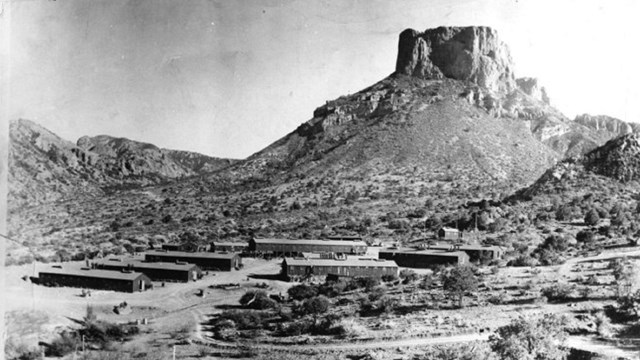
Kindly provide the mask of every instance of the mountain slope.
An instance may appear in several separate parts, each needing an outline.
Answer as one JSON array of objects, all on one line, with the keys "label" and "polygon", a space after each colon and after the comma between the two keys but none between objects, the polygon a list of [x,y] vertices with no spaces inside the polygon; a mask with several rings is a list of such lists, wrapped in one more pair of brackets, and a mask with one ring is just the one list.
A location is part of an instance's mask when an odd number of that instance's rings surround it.
[{"label": "mountain slope", "polygon": [[57,200],[67,196],[92,195],[102,195],[106,188],[116,188],[124,186],[139,186],[150,185],[218,170],[232,164],[233,160],[213,158],[204,155],[181,151],[160,149],[153,145],[110,136],[83,137],[75,144],[60,138],[55,134],[30,120],[17,120],[10,123],[9,202],[12,208]]},{"label": "mountain slope", "polygon": [[417,169],[417,177],[434,176],[449,177],[479,183],[490,181],[515,181],[523,185],[532,182],[552,163],[567,156],[579,155],[594,148],[610,139],[610,134],[598,131],[568,119],[551,105],[545,89],[533,78],[516,79],[508,47],[500,41],[495,30],[487,27],[442,27],[421,32],[409,29],[400,34],[396,70],[391,76],[360,92],[330,101],[315,110],[312,119],[299,126],[296,130],[227,171],[235,178],[269,177],[294,173],[305,174],[342,173],[378,174],[405,167]]}]

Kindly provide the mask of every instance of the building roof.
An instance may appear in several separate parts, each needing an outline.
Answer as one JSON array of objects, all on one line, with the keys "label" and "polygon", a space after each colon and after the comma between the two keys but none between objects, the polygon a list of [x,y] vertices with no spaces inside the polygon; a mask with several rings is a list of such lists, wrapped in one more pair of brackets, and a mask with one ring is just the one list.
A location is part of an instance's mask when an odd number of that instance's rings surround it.
[{"label": "building roof", "polygon": [[238,253],[228,252],[193,252],[171,251],[165,251],[159,250],[157,251],[151,251],[143,253],[147,256],[147,254],[156,256],[173,257],[198,258],[199,259],[231,259],[239,255]]},{"label": "building roof", "polygon": [[456,248],[463,251],[468,250],[497,251],[502,251],[503,249],[497,246],[486,246],[479,244],[462,244],[458,245],[450,244],[434,244],[429,246],[432,249],[445,250],[447,249]]},{"label": "building roof", "polygon": [[65,267],[59,268],[55,267],[51,267],[43,271],[39,271],[40,275],[45,274],[53,274],[77,276],[84,277],[108,279],[123,280],[135,280],[139,277],[145,274],[138,272],[120,272],[109,270],[92,269],[73,267]]},{"label": "building roof", "polygon": [[215,246],[231,246],[240,247],[238,246],[244,247],[248,247],[248,243],[242,242],[213,242],[211,243]]},{"label": "building roof", "polygon": [[455,228],[444,227],[440,229],[443,230],[446,232],[459,232],[461,231]]},{"label": "building roof", "polygon": [[464,257],[469,256],[463,251],[448,251],[440,249],[425,249],[403,248],[387,248],[379,250],[379,253],[384,253],[382,252],[391,253],[401,253],[418,254],[439,256],[450,257],[458,257],[462,256]]},{"label": "building roof", "polygon": [[333,235],[326,237],[331,240],[340,240],[347,241],[351,240],[353,241],[358,240],[362,240],[362,236],[358,235]]},{"label": "building roof", "polygon": [[256,243],[265,244],[301,245],[312,245],[335,246],[368,246],[364,241],[348,241],[350,242],[339,240],[326,240],[312,239],[314,240],[306,239],[286,239],[264,238],[257,238],[253,239]]},{"label": "building roof", "polygon": [[138,269],[161,269],[181,271],[190,271],[198,265],[188,263],[162,262],[146,262],[138,260],[126,260],[116,261],[112,259],[107,259],[109,260],[95,261],[93,262],[99,266],[117,266],[126,267],[130,265]]},{"label": "building roof", "polygon": [[368,259],[361,259],[349,258],[342,260],[314,258],[290,258],[288,257],[284,260],[287,265],[296,266],[344,266],[353,267],[358,266],[379,267],[399,267],[394,261],[390,260]]}]

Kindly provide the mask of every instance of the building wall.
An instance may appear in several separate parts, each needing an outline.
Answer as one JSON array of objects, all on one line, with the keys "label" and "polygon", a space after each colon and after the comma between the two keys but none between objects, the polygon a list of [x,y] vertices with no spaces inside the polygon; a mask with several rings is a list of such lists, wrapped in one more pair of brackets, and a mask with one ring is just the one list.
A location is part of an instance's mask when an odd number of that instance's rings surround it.
[{"label": "building wall", "polygon": [[151,254],[147,253],[145,256],[145,261],[156,262],[170,262],[181,261],[196,265],[202,269],[207,270],[230,271],[237,266],[241,265],[241,259],[237,255],[230,259],[223,259],[207,258],[184,256],[173,256],[158,254]]},{"label": "building wall", "polygon": [[265,253],[270,253],[278,255],[295,254],[300,254],[304,252],[330,252],[339,253],[356,254],[358,255],[366,253],[368,247],[360,245],[352,245],[347,242],[343,245],[304,244],[273,244],[257,243],[251,239],[250,251]]},{"label": "building wall", "polygon": [[85,277],[74,275],[47,273],[40,273],[40,280],[44,285],[51,286],[63,286],[70,287],[87,288],[105,290],[111,290],[125,292],[134,292],[139,291],[141,282],[145,282],[145,288],[150,288],[151,284],[149,278],[140,277],[134,280],[120,279],[107,279],[101,278]]},{"label": "building wall", "polygon": [[390,252],[382,251],[378,253],[380,259],[393,260],[401,267],[419,268],[427,268],[439,265],[460,264],[464,264],[468,262],[467,257],[453,256],[440,256],[437,254],[411,253],[399,252]]},{"label": "building wall", "polygon": [[380,277],[384,275],[398,275],[398,267],[386,267],[364,266],[342,266],[332,265],[328,266],[294,265],[287,265],[286,268],[287,272],[286,276],[304,276],[308,275],[321,276],[332,274],[336,275],[354,277]]},{"label": "building wall", "polygon": [[196,275],[200,275],[201,271],[196,266],[191,270],[185,270],[165,269],[157,268],[153,269],[147,268],[140,268],[135,266],[129,267],[125,264],[120,264],[115,263],[111,264],[99,264],[97,267],[101,269],[120,271],[123,269],[130,269],[136,272],[144,273],[147,276],[154,281],[167,281],[186,282],[196,280],[193,275],[193,270],[196,270]]}]

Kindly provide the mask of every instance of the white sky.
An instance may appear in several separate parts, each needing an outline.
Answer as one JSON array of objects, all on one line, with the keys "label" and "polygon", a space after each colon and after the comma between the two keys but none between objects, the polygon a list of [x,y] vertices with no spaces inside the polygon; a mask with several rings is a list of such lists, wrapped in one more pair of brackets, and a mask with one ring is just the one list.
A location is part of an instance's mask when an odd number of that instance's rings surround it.
[{"label": "white sky", "polygon": [[214,156],[242,158],[265,147],[312,117],[312,111],[324,101],[361,90],[394,71],[398,34],[409,27],[419,30],[445,25],[488,25],[497,29],[503,41],[509,45],[516,65],[516,76],[537,76],[547,88],[554,104],[570,118],[579,113],[604,114],[639,123],[640,31],[636,25],[640,2],[632,0],[623,1],[459,0],[408,0],[404,1],[360,0],[251,0],[239,1],[205,0],[174,1],[160,0],[17,0],[3,4],[0,21],[11,22],[11,32],[0,48],[1,61],[9,60],[9,72],[0,73],[0,82],[10,90],[6,111],[10,119],[23,118],[32,119],[72,142],[82,135],[110,134],[153,143],[162,147],[195,151]]}]

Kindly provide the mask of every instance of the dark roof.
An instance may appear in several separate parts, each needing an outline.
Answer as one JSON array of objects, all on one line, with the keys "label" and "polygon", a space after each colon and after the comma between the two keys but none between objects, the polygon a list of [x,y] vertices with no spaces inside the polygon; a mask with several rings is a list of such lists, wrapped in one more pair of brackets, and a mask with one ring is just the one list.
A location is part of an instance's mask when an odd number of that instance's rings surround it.
[{"label": "dark roof", "polygon": [[68,275],[86,277],[107,279],[128,280],[135,280],[139,277],[145,274],[138,272],[120,272],[108,270],[66,267],[61,268],[51,267],[44,271],[39,271],[40,275],[45,274],[53,274]]},{"label": "dark roof", "polygon": [[339,259],[304,258],[285,258],[286,265],[297,266],[339,266],[358,267],[362,266],[369,267],[398,267],[395,261],[390,260],[368,259],[359,259],[349,258],[341,260]]},{"label": "dark roof", "polygon": [[386,248],[380,250],[379,253],[385,252],[388,253],[397,253],[420,254],[437,256],[450,257],[469,257],[464,251],[448,251],[440,249],[420,249],[420,250],[412,248]]},{"label": "dark roof", "polygon": [[187,263],[183,263],[181,264],[173,262],[146,262],[138,260],[125,260],[117,261],[111,260],[95,261],[94,262],[96,265],[115,266],[127,267],[129,265],[139,269],[165,269],[169,270],[190,271],[198,265]]},{"label": "dark roof", "polygon": [[171,257],[198,258],[199,259],[231,259],[239,255],[238,253],[228,252],[230,253],[210,252],[193,252],[171,251],[152,251],[144,253],[147,254],[156,256]]},{"label": "dark roof", "polygon": [[339,240],[320,240],[316,239],[312,240],[308,239],[286,239],[264,238],[255,238],[254,240],[256,243],[265,244],[302,245],[312,245],[335,246],[367,246],[366,242],[360,241],[355,241],[347,242]]}]

